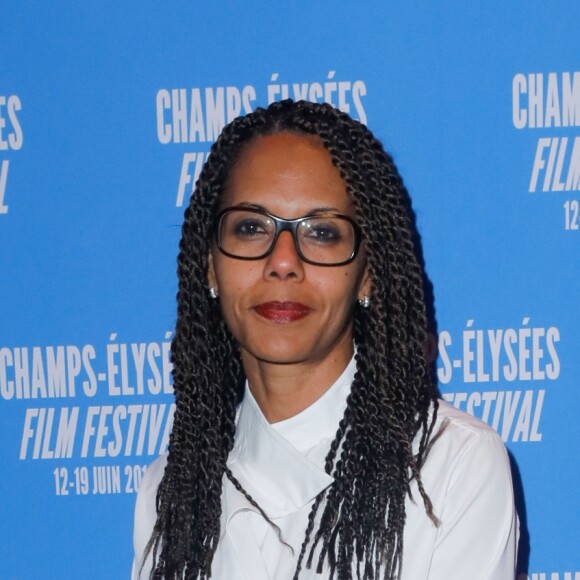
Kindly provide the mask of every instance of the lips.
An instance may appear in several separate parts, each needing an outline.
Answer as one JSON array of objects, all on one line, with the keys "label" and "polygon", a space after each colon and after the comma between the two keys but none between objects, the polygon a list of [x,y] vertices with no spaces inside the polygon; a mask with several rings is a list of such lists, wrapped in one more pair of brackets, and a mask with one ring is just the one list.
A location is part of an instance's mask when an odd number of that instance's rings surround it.
[{"label": "lips", "polygon": [[253,308],[256,313],[267,320],[277,323],[290,323],[304,318],[309,315],[312,309],[303,304],[295,302],[284,302],[274,301],[257,305]]}]

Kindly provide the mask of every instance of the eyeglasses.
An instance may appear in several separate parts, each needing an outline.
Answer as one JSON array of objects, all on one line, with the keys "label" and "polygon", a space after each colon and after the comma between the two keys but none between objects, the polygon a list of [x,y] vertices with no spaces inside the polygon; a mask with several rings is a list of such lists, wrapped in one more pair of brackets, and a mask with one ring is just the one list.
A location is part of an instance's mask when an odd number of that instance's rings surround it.
[{"label": "eyeglasses", "polygon": [[225,209],[216,217],[216,238],[218,247],[222,253],[233,258],[245,260],[256,260],[264,258],[272,252],[281,232],[287,231],[292,234],[297,254],[306,263],[322,266],[338,266],[348,264],[356,257],[361,241],[361,231],[357,224],[347,216],[331,213],[316,214],[289,220],[278,217],[258,209],[239,207]]}]

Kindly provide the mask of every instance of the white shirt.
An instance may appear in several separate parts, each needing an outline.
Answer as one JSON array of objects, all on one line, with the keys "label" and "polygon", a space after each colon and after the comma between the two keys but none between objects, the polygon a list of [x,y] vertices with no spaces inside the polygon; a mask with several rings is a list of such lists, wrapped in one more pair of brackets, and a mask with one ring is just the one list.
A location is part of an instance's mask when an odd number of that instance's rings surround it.
[{"label": "white shirt", "polygon": [[[226,477],[223,482],[221,528],[220,540],[212,563],[212,578],[216,580],[290,580],[294,572],[314,498],[334,481],[324,470],[324,461],[345,409],[355,368],[354,358],[334,385],[315,403],[296,416],[275,424],[268,423],[248,388],[238,411],[235,444],[226,463],[245,489],[280,529],[285,542],[293,547],[294,553],[281,543],[275,531]],[[480,421],[441,401],[434,434],[445,419],[448,423],[443,435],[434,445],[421,472],[424,487],[442,524],[436,528],[427,515],[415,483],[412,487],[414,502],[407,498],[402,580],[514,580],[518,528],[514,505],[509,464],[504,446],[496,432]],[[166,463],[166,456],[162,456],[149,467],[141,483],[136,504],[134,537],[135,557],[132,578],[136,580],[140,561],[156,520],[155,497]],[[314,570],[305,569],[305,562],[299,578],[307,580],[324,580],[329,574],[316,575]],[[147,578],[151,565],[150,559],[145,566],[142,578]]]}]

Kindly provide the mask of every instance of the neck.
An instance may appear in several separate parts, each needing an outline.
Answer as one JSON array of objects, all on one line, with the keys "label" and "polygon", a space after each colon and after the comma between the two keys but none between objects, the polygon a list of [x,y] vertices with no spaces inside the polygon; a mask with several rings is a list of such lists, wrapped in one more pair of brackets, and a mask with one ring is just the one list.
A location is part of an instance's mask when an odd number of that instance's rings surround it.
[{"label": "neck", "polygon": [[323,361],[306,361],[294,363],[279,364],[258,360],[246,352],[242,351],[242,358],[245,372],[250,390],[266,419],[271,423],[282,421],[298,414],[318,400],[334,383],[340,376],[350,361],[353,353],[351,345],[350,349],[343,349],[328,356]]}]

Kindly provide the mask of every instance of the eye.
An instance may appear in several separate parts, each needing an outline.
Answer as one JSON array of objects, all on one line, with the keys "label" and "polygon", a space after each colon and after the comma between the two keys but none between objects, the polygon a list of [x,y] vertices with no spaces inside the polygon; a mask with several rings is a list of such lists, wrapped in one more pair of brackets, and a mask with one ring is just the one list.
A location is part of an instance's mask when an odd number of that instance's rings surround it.
[{"label": "eye", "polygon": [[264,235],[268,235],[272,229],[272,225],[269,219],[265,217],[263,218],[256,216],[248,216],[240,215],[230,224],[230,234],[241,239],[246,239],[258,237]]},{"label": "eye", "polygon": [[308,242],[316,242],[322,244],[333,244],[340,243],[343,237],[343,234],[341,226],[342,225],[335,220],[330,219],[326,220],[307,220],[303,222],[304,232],[303,231],[304,238],[308,238]]}]

